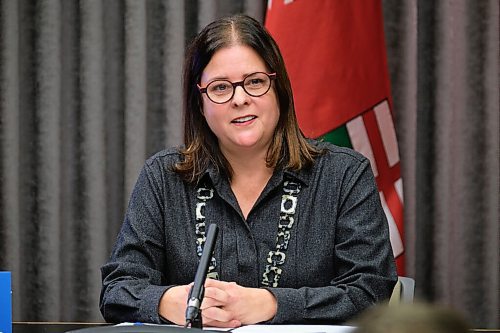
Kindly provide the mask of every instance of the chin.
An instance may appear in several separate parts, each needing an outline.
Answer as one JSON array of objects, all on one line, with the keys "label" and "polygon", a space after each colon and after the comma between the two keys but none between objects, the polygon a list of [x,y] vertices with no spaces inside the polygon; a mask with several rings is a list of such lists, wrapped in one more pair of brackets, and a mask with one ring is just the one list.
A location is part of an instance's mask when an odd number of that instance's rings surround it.
[{"label": "chin", "polygon": [[237,137],[233,142],[234,144],[238,146],[251,148],[259,145],[259,143],[263,142],[263,141],[261,137],[250,136],[247,136],[243,137]]},{"label": "chin", "polygon": [[267,141],[264,136],[260,135],[249,135],[245,136],[241,136],[233,137],[233,141],[232,139],[230,144],[241,149],[252,149],[259,148],[268,147],[270,143],[272,138],[269,138]]},{"label": "chin", "polygon": [[260,146],[258,142],[250,142],[246,141],[244,142],[240,142],[236,143],[236,147],[237,146],[244,149],[245,148],[252,148]]}]

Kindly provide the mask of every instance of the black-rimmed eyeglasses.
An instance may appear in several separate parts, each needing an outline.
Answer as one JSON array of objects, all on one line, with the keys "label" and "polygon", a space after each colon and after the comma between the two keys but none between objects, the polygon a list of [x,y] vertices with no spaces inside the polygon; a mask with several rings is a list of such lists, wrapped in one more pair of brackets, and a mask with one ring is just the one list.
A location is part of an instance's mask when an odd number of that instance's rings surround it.
[{"label": "black-rimmed eyeglasses", "polygon": [[236,82],[232,82],[228,80],[223,80],[219,79],[209,82],[205,88],[198,85],[200,93],[205,93],[211,101],[217,104],[222,104],[230,101],[233,97],[237,86],[241,86],[247,94],[253,97],[258,97],[262,96],[268,92],[271,86],[271,81],[276,78],[276,73],[269,74],[262,72],[248,74],[242,81]]}]

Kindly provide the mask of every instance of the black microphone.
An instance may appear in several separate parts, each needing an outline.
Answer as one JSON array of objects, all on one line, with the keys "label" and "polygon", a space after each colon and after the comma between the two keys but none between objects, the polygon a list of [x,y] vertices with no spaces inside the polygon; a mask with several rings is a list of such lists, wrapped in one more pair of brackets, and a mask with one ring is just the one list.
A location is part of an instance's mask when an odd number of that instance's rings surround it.
[{"label": "black microphone", "polygon": [[206,280],[208,268],[212,257],[218,232],[218,228],[216,224],[211,224],[208,229],[206,239],[195,277],[194,282],[189,294],[186,312],[186,323],[185,327],[189,326],[197,328],[202,328],[201,305],[204,295],[204,284]]}]

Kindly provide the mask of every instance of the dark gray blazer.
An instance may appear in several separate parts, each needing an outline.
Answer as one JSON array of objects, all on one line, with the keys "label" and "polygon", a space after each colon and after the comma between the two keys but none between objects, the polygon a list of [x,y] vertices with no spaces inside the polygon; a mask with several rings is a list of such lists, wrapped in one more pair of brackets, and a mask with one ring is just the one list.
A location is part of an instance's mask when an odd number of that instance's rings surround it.
[{"label": "dark gray blazer", "polygon": [[[369,306],[390,296],[397,277],[389,237],[388,226],[368,159],[353,151],[324,143],[312,142],[326,150],[311,169],[295,172],[277,169],[245,220],[227,179],[210,167],[203,179],[214,188],[215,196],[205,205],[206,224],[217,223],[220,229],[214,256],[216,260],[219,279],[226,281],[234,281],[243,286],[262,287],[262,279],[269,251],[275,249],[284,179],[290,179],[301,184],[293,227],[278,288],[269,288],[278,301],[278,312],[271,323],[339,324],[345,321]],[[187,284],[193,281],[197,266],[195,223],[196,187],[184,182],[170,167],[181,158],[176,148],[160,152],[146,161],[131,196],[127,213],[110,259],[101,269],[103,281],[100,306],[104,318],[109,322],[137,321],[159,323],[158,306],[160,298],[170,286]]]}]

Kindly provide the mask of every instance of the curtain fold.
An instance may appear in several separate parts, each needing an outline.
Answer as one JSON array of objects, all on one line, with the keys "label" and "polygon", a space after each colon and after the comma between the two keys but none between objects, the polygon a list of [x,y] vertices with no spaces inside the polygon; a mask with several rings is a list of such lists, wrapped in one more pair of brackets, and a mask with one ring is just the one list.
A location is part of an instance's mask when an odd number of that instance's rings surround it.
[{"label": "curtain fold", "polygon": [[[130,192],[146,158],[165,147],[182,143],[182,67],[186,45],[201,28],[218,17],[239,12],[248,13],[263,23],[267,1],[238,0],[152,0],[148,1],[122,0],[0,0],[0,270],[12,271],[14,321],[102,321],[98,306],[100,286],[100,267],[108,257],[122,221]],[[498,327],[499,295],[499,45],[499,5],[497,0],[473,1],[467,0],[411,1],[383,0],[386,40],[404,185],[407,273],[416,279],[417,294],[420,298],[450,305],[468,316],[476,327]]]},{"label": "curtain fold", "polygon": [[[1,267],[18,273],[11,276],[13,290],[20,290],[21,270],[21,263],[19,259],[21,230],[20,224],[21,214],[21,208],[19,201],[21,194],[21,185],[19,169],[21,152],[20,148],[20,126],[21,120],[18,113],[21,104],[18,98],[20,91],[20,76],[18,70],[21,56],[19,41],[20,30],[18,26],[19,18],[19,10],[18,3],[14,1],[2,1],[0,9],[0,29],[1,33],[0,44],[0,163],[0,255]],[[13,312],[20,312],[19,303],[13,303]]]},{"label": "curtain fold", "polygon": [[[160,146],[164,146],[168,144],[181,144],[183,141],[183,127],[178,125],[182,124],[182,113],[175,110],[182,110],[182,73],[184,57],[184,51],[186,44],[186,29],[185,27],[187,18],[179,13],[185,13],[186,9],[184,2],[173,0],[169,0],[167,4],[165,12],[165,34],[163,38],[164,56],[163,76],[165,79],[164,89],[162,89],[163,97],[162,101],[168,110],[170,110],[168,119],[161,119],[163,132],[169,134],[168,143],[165,135],[162,141],[158,141]],[[159,151],[156,147],[154,151]]]},{"label": "curtain fold", "polygon": [[126,103],[125,96],[125,87],[126,83],[124,66],[125,60],[125,48],[124,9],[125,3],[119,0],[102,1],[103,11],[102,18],[103,22],[104,48],[104,66],[105,70],[104,85],[104,103],[106,156],[106,169],[105,180],[107,205],[106,210],[106,252],[109,253],[116,238],[116,233],[123,218],[123,211],[128,199],[124,191],[125,177],[125,170],[124,166],[126,153],[125,148],[125,107]]},{"label": "curtain fold", "polygon": [[79,253],[77,275],[78,284],[85,287],[80,290],[76,298],[77,315],[87,317],[97,317],[99,312],[95,305],[98,301],[98,296],[100,291],[99,274],[95,269],[89,270],[96,262],[103,262],[106,258],[106,210],[108,206],[106,200],[106,161],[105,118],[106,113],[104,99],[106,71],[104,64],[104,24],[105,15],[101,0],[80,1],[79,12],[81,29],[80,36],[80,58],[79,71],[80,75],[79,86],[81,106],[80,115],[81,135],[79,139],[80,145],[80,153],[78,157],[81,162],[82,181],[78,188],[81,213],[81,219],[76,227],[77,239],[76,251]]},{"label": "curtain fold", "polygon": [[127,0],[125,3],[124,24],[125,30],[125,65],[125,127],[124,131],[125,135],[125,193],[127,198],[131,190],[146,155],[146,142],[147,114],[144,110],[148,110],[147,87],[147,49],[147,32],[146,9],[146,1]]},{"label": "curtain fold", "polygon": [[61,156],[59,148],[61,129],[60,125],[62,88],[60,75],[61,71],[60,60],[62,52],[60,40],[61,26],[61,6],[59,1],[54,0],[37,3],[35,10],[34,23],[36,36],[35,41],[36,58],[35,63],[34,120],[36,124],[34,134],[34,142],[32,154],[34,170],[31,189],[35,200],[32,215],[29,224],[24,225],[26,234],[30,244],[32,256],[27,261],[31,264],[26,267],[28,274],[32,276],[31,283],[26,285],[33,300],[31,307],[42,318],[55,316],[60,310],[61,290],[54,281],[58,281],[62,278],[60,262],[61,228],[61,179],[59,175],[62,167],[60,162]]}]

